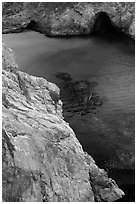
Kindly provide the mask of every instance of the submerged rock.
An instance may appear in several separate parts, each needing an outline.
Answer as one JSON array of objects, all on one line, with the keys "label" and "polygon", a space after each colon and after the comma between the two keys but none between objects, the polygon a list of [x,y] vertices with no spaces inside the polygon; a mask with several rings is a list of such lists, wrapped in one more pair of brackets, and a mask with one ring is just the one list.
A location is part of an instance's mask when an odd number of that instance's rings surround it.
[{"label": "submerged rock", "polygon": [[97,106],[101,106],[103,103],[103,97],[99,96],[95,91],[94,88],[99,84],[95,81],[91,82],[87,80],[76,80],[78,81],[73,80],[70,74],[66,73],[57,73],[56,76],[59,80],[61,80],[60,86],[61,94],[61,98],[63,102],[63,108],[64,112],[63,113],[65,118],[67,119],[67,117],[71,117],[78,114],[82,115],[86,115],[90,113],[97,113],[92,109],[96,109]]},{"label": "submerged rock", "polygon": [[14,58],[14,53],[3,44],[3,62],[2,81],[3,85],[2,89],[3,95],[2,99],[3,105],[3,130],[2,134],[3,172],[3,201],[10,202],[24,201],[26,202],[67,201],[71,202],[76,201],[114,201],[120,198],[124,195],[123,191],[119,189],[115,181],[109,178],[104,170],[98,168],[93,160],[88,154],[84,152],[72,129],[70,128],[69,124],[64,121],[62,115],[62,103],[59,98],[59,88],[55,85],[42,78],[31,76],[25,73],[19,71]]},{"label": "submerged rock", "polygon": [[125,33],[129,35],[134,38],[135,34],[135,3],[133,2],[82,2],[80,3],[74,2],[16,2],[3,2],[3,33],[16,32],[21,32],[26,28],[38,31],[44,33],[49,36],[53,36],[84,35],[91,34],[95,30],[111,32],[112,35],[114,30],[114,32],[119,34],[119,29]]}]

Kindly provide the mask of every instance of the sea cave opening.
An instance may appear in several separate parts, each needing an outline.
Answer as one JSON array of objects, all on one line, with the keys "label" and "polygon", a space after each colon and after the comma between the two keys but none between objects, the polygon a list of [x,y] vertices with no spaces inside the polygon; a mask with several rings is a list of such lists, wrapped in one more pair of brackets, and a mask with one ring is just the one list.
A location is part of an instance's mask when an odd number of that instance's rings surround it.
[{"label": "sea cave opening", "polygon": [[31,30],[38,31],[39,25],[36,21],[32,20],[30,22],[25,29],[26,30]]},{"label": "sea cave opening", "polygon": [[95,36],[99,36],[105,38],[109,40],[116,40],[127,39],[128,36],[122,32],[122,30],[112,22],[109,16],[106,12],[100,12],[96,14],[95,21],[93,27],[91,31],[91,34]]}]

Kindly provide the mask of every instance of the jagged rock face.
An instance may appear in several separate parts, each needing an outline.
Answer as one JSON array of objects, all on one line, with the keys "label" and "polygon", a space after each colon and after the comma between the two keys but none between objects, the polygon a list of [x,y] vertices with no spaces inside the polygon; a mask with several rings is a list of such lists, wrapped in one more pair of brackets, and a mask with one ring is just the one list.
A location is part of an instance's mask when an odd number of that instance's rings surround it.
[{"label": "jagged rock face", "polygon": [[[54,3],[48,2],[49,3],[36,2],[30,3],[32,2],[13,2],[11,3],[3,3],[3,33],[14,32],[20,32],[27,27],[34,30],[44,33],[49,36],[70,35],[77,35],[88,34],[92,33],[95,24],[97,19],[100,12],[105,12],[108,16],[114,27],[119,28],[125,33],[129,35],[134,38],[135,34],[135,2],[119,2],[121,3],[115,2],[97,2],[79,3],[71,2],[73,3],[67,2],[52,2]],[[103,29],[100,26],[99,29]]]},{"label": "jagged rock face", "polygon": [[3,108],[3,130],[2,134],[3,166],[3,201],[13,202],[20,201],[32,202],[51,201],[115,201],[124,195],[123,191],[119,189],[115,182],[107,176],[104,170],[98,168],[92,158],[86,153],[83,150],[73,131],[63,119],[62,114],[62,103],[59,98],[59,91],[58,87],[42,78],[38,78],[19,71],[14,58],[14,54],[12,50],[3,45],[3,69],[2,73],[3,81],[2,94]]}]

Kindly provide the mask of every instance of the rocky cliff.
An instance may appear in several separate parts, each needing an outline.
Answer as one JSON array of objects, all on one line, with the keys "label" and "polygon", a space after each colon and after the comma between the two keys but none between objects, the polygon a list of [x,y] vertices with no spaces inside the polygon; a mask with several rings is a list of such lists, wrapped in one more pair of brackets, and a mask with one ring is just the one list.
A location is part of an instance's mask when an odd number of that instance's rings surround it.
[{"label": "rocky cliff", "polygon": [[101,30],[101,33],[105,28],[108,33],[110,29],[112,34],[115,29],[118,33],[120,30],[134,38],[135,34],[135,2],[90,2],[86,3],[86,2],[81,3],[73,2],[49,2],[45,3],[39,2],[7,2],[3,4],[3,33],[14,32],[20,32],[26,28],[28,28],[44,33],[49,36],[57,36],[62,35],[60,36],[77,35],[84,35],[91,34],[95,30]]},{"label": "rocky cliff", "polygon": [[84,201],[114,201],[120,198],[124,195],[123,191],[119,189],[114,180],[110,179],[105,171],[97,167],[94,161],[88,154],[84,152],[72,129],[70,128],[69,124],[64,121],[62,115],[62,103],[59,97],[60,95],[60,90],[56,85],[49,82],[45,79],[31,76],[18,70],[18,66],[15,61],[14,54],[12,50],[3,45],[3,60],[2,81],[3,85],[2,90],[2,101],[3,121],[2,125],[3,129],[2,133],[3,183],[3,201],[11,202],[20,201],[24,201],[28,202],[33,201],[42,202],[51,201]]}]

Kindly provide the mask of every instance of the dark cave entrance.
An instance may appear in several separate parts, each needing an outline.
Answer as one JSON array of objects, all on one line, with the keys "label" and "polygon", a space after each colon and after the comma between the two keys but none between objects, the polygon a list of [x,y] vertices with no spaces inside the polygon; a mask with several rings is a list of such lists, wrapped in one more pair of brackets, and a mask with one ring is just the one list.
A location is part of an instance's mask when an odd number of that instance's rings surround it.
[{"label": "dark cave entrance", "polygon": [[49,24],[47,24],[47,22],[45,27],[41,21],[36,22],[38,21],[33,20],[32,19],[26,27],[24,31],[28,30],[32,30],[37,32],[45,34],[49,32],[46,31],[49,30]]},{"label": "dark cave entrance", "polygon": [[38,22],[37,24],[37,22],[33,20],[31,21],[30,22],[25,29],[30,30],[39,31],[40,26]]},{"label": "dark cave entrance", "polygon": [[109,16],[108,16],[106,12],[100,12],[96,14],[95,22],[91,31],[92,36],[93,35],[102,37],[108,39],[117,40],[126,39],[128,36],[122,32],[122,30],[115,25],[114,24],[111,20]]}]

